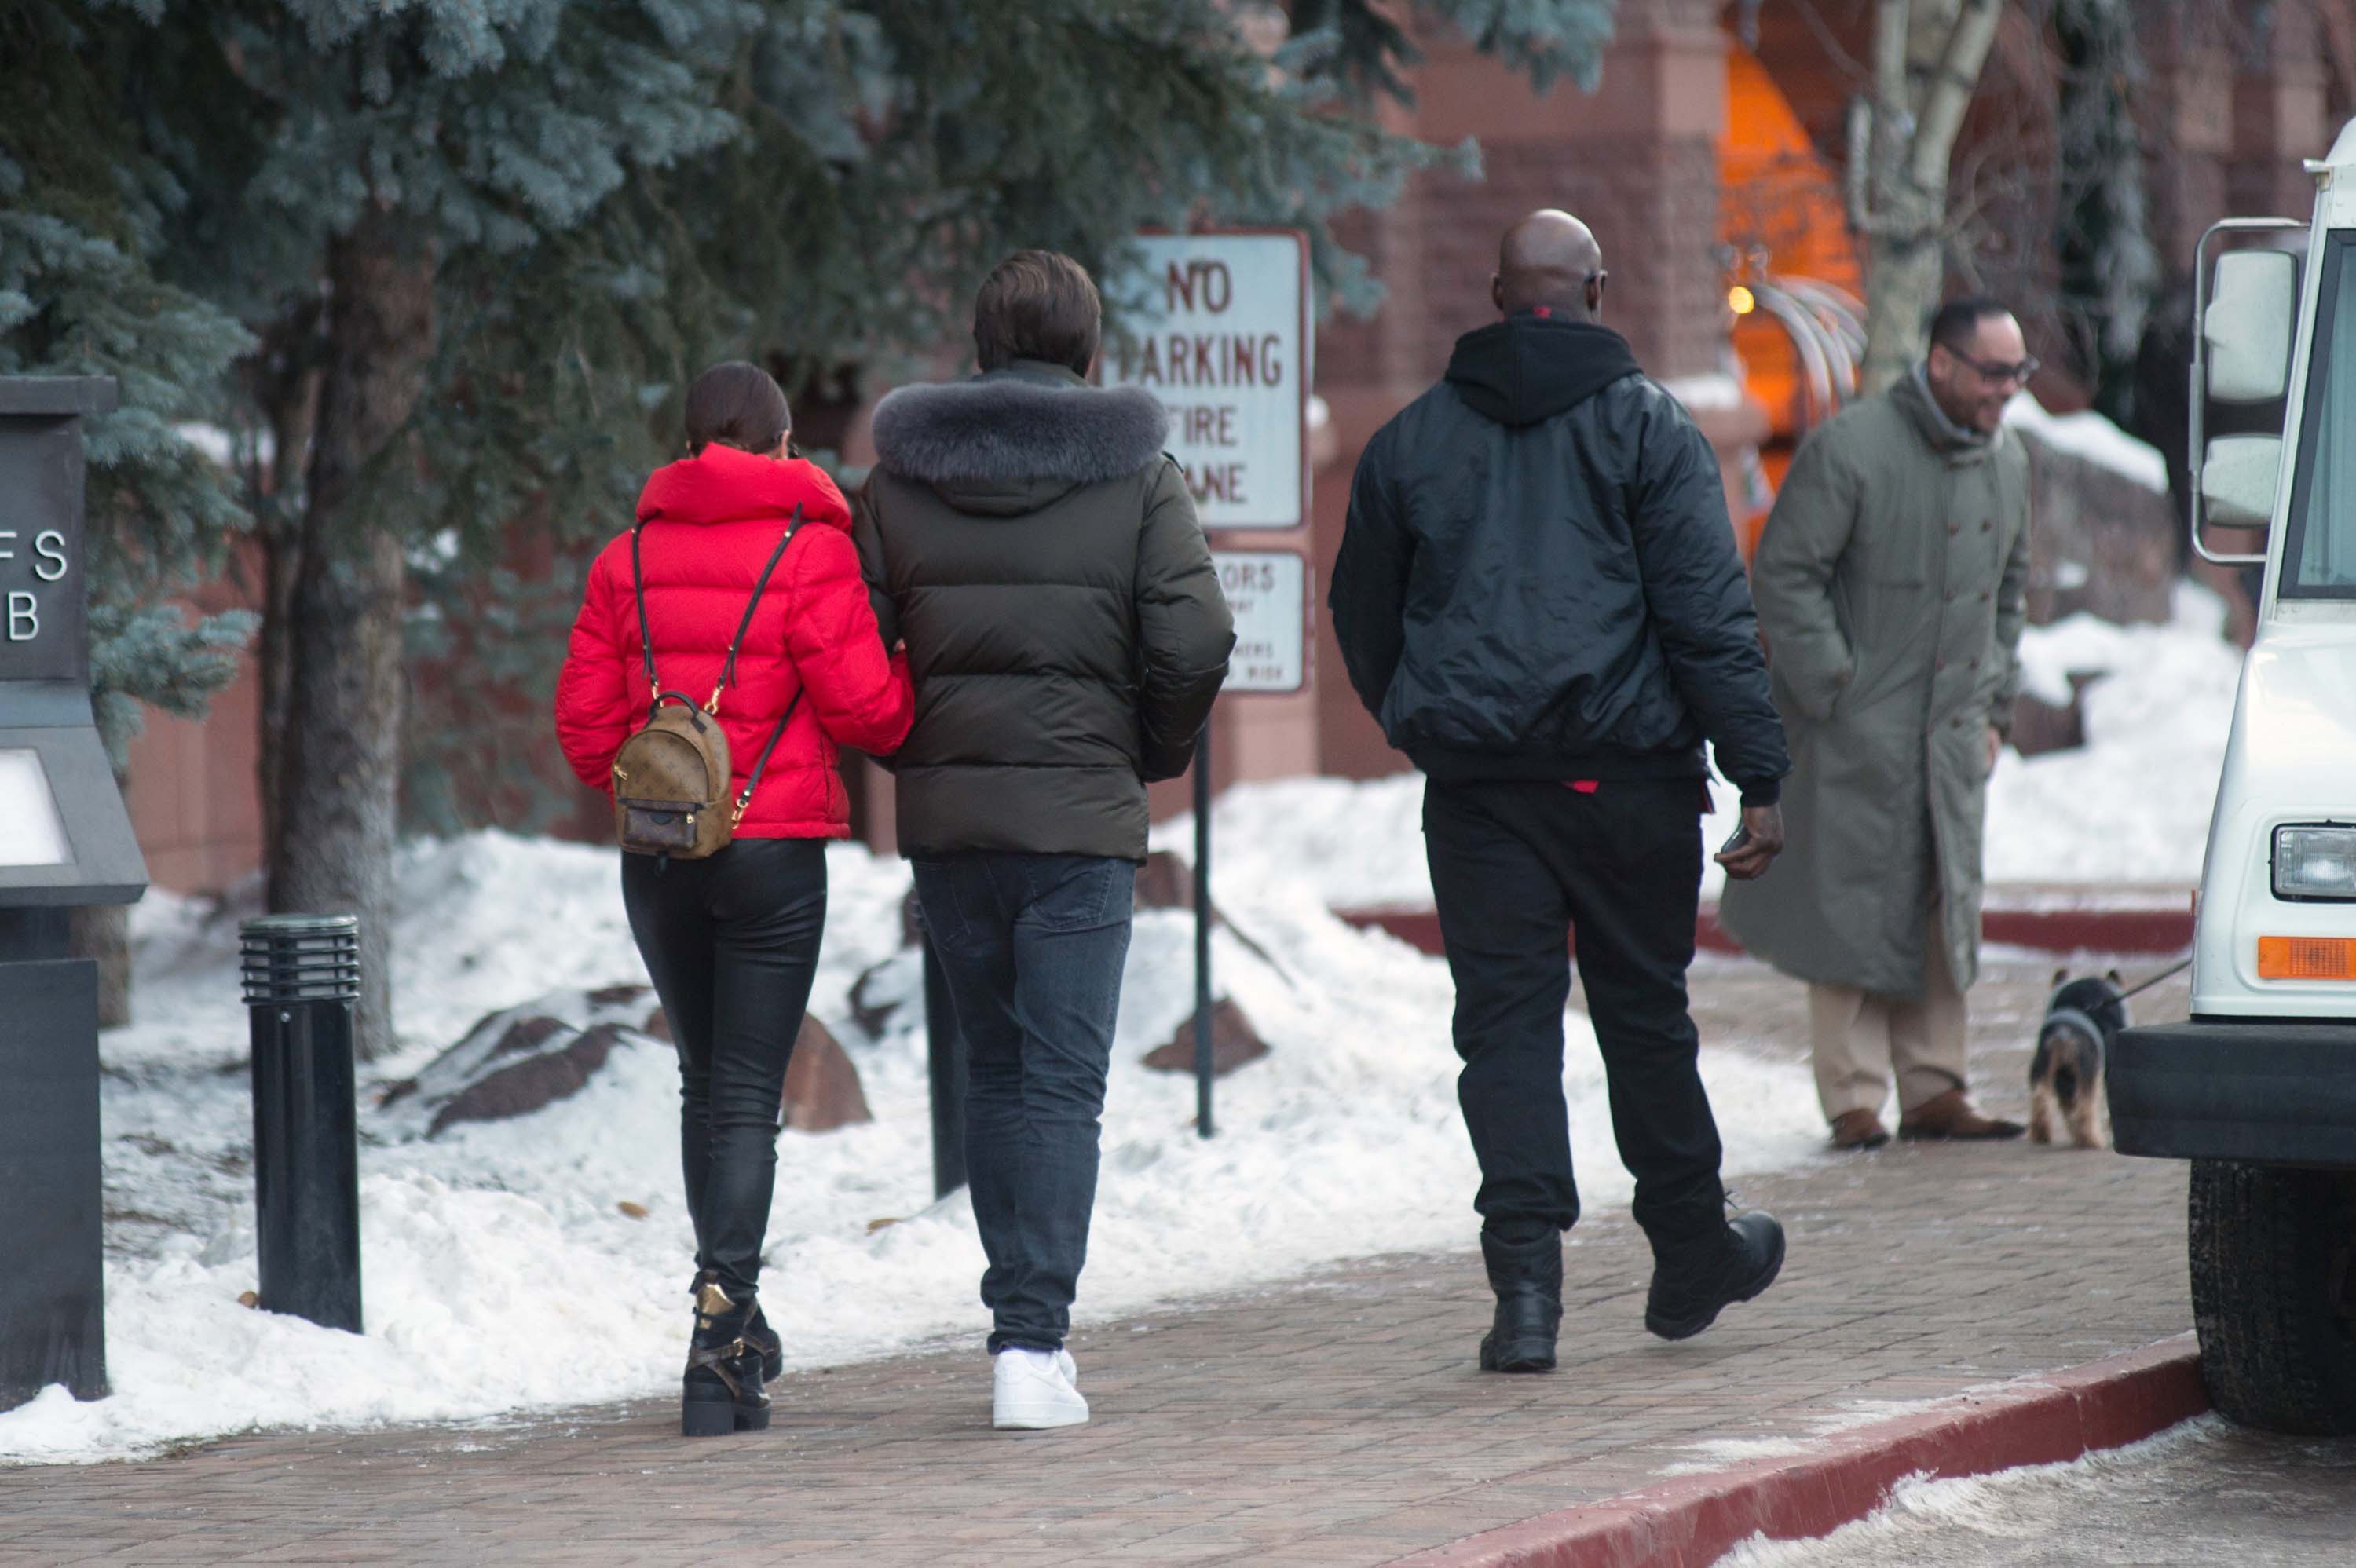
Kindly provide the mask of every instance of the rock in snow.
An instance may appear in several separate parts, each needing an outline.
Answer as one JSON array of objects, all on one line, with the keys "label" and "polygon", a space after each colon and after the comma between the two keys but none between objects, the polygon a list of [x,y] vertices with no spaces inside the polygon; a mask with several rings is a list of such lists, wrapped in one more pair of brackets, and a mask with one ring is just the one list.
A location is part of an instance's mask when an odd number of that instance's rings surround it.
[{"label": "rock in snow", "polygon": [[[1213,1075],[1223,1076],[1245,1064],[1269,1055],[1269,1049],[1241,1008],[1231,998],[1218,997],[1212,1008]],[[1163,1072],[1193,1073],[1195,1063],[1194,1021],[1191,1014],[1182,1021],[1172,1039],[1145,1054],[1144,1066]]]},{"label": "rock in snow", "polygon": [[[489,1015],[415,1076],[386,1088],[379,1104],[412,1136],[436,1136],[456,1123],[506,1120],[532,1114],[580,1092],[605,1065],[618,1042],[639,1036],[667,1041],[673,1036],[659,1007],[640,1019],[636,1009],[648,988],[627,985],[555,994]],[[824,1024],[806,1014],[788,1070],[781,1106],[785,1126],[800,1132],[824,1132],[872,1119],[855,1068]]]},{"label": "rock in snow", "polygon": [[873,1120],[856,1069],[832,1034],[816,1017],[805,1014],[784,1085],[783,1107],[786,1125],[797,1131],[818,1133]]},{"label": "rock in snow", "polygon": [[389,1122],[413,1136],[434,1136],[456,1123],[506,1119],[532,1113],[579,1092],[605,1064],[619,1037],[637,1030],[636,1002],[646,993],[643,987],[622,986],[581,992],[560,992],[486,1016],[455,1044],[410,1079],[391,1084],[380,1097]]}]

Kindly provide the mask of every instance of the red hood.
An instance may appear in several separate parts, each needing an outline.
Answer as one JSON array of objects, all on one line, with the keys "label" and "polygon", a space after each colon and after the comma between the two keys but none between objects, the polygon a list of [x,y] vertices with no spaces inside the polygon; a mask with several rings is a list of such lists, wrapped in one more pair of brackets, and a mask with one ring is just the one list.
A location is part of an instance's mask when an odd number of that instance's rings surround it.
[{"label": "red hood", "polygon": [[824,472],[804,458],[778,461],[714,443],[706,447],[701,454],[668,464],[651,475],[637,503],[637,517],[642,522],[660,520],[697,524],[716,524],[788,516],[798,504],[806,520],[848,529],[851,519],[840,492]]}]

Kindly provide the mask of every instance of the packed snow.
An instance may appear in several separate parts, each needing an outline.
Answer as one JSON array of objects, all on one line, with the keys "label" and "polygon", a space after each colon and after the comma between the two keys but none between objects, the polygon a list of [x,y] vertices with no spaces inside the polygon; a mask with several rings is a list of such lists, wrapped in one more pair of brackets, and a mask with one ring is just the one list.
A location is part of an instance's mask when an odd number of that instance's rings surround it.
[{"label": "packed snow", "polygon": [[[2169,624],[2121,627],[2083,613],[2023,634],[2024,689],[2051,702],[2067,703],[2072,674],[2097,677],[2083,691],[2085,747],[2029,758],[2007,752],[1990,780],[1984,864],[1991,884],[2076,884],[2090,890],[2143,887],[2188,888],[2197,883],[2239,679],[2242,652],[2224,636],[2226,606],[2213,592],[2189,582],[2179,583]],[[1420,830],[1422,776],[1404,773],[1362,782],[1318,776],[1240,784],[1222,794],[1214,809],[1214,867],[1250,882],[1291,875],[1310,877],[1338,909],[1430,908],[1432,897]],[[1705,849],[1720,848],[1740,825],[1737,793],[1722,782],[1712,785],[1716,809],[1703,825]],[[1191,855],[1192,819],[1177,818],[1156,829],[1155,845]],[[1714,900],[1723,886],[1723,871],[1706,863],[1703,897]]]},{"label": "packed snow", "polygon": [[[1899,1481],[1881,1509],[1822,1538],[1776,1541],[1756,1533],[1717,1560],[1717,1568],[1878,1568],[1886,1563],[1991,1564],[1996,1563],[2147,1561],[2140,1557],[2113,1557],[2090,1516],[2104,1508],[2158,1499],[2132,1495],[2152,1492],[2151,1474],[2217,1440],[2226,1431],[2221,1418],[2210,1414],[2186,1422],[2134,1445],[2093,1452],[2070,1462],[2020,1467],[1982,1476],[1936,1479],[1918,1475]],[[2202,1541],[2169,1560],[2181,1562],[2265,1561],[2261,1542]],[[2069,1541],[2080,1550],[2052,1556],[2051,1548],[2057,1541]]]},{"label": "packed snow", "polygon": [[[676,1066],[667,1045],[625,1042],[584,1090],[526,1118],[460,1125],[431,1140],[374,1101],[489,1013],[549,993],[642,980],[610,850],[484,834],[407,850],[400,869],[395,982],[403,1049],[362,1072],[363,1338],[240,1306],[256,1284],[245,1018],[237,998],[235,922],[245,911],[155,895],[134,913],[138,1022],[103,1038],[110,1398],[80,1404],[57,1388],[0,1418],[0,1461],[80,1461],[151,1453],[176,1441],[241,1430],[475,1419],[674,1388],[686,1331],[691,1243],[679,1189]],[[1141,912],[1130,958],[1104,1130],[1104,1166],[1078,1319],[1099,1324],[1151,1304],[1297,1275],[1326,1261],[1388,1251],[1469,1246],[1475,1169],[1456,1104],[1445,965],[1381,933],[1356,931],[1327,912],[1324,875],[1239,826],[1225,838],[1214,896],[1236,930],[1214,940],[1216,980],[1255,1022],[1273,1051],[1217,1083],[1218,1136],[1194,1136],[1193,1080],[1143,1069],[1140,1058],[1175,1032],[1192,1007],[1191,916]],[[905,867],[847,844],[831,850],[830,927],[813,1007],[856,1063],[875,1121],[825,1135],[785,1133],[763,1296],[795,1368],[832,1365],[949,1339],[975,1349],[974,1399],[986,1399],[980,1247],[962,1193],[933,1202],[920,1009],[904,1005],[872,1040],[851,1019],[847,993],[864,969],[889,965],[869,996],[915,993],[916,960],[898,948]],[[1734,1176],[1814,1159],[1822,1131],[1804,1070],[1714,1049],[1704,1056]],[[1589,1207],[1625,1204],[1631,1185],[1614,1157],[1592,1030],[1572,1011],[1566,1082]],[[1357,852],[1346,837],[1323,853],[1344,863]]]},{"label": "packed snow", "polygon": [[2110,471],[2147,490],[2164,494],[2169,489],[2166,461],[2159,450],[2126,432],[2104,416],[2090,409],[2060,416],[2048,411],[2033,396],[2024,391],[2015,396],[2005,410],[2005,422],[2057,449],[2072,453]]},{"label": "packed snow", "polygon": [[2082,749],[2003,760],[1989,782],[1987,862],[1989,879],[1997,882],[2154,884],[2187,889],[2198,883],[2242,669],[2243,652],[2225,637],[2226,606],[2219,595],[2196,584],[2179,582],[2169,624],[2120,627],[2083,613],[2024,635],[2024,688],[2052,702],[2067,702],[2072,674],[2095,674],[2081,698],[2087,744]]}]

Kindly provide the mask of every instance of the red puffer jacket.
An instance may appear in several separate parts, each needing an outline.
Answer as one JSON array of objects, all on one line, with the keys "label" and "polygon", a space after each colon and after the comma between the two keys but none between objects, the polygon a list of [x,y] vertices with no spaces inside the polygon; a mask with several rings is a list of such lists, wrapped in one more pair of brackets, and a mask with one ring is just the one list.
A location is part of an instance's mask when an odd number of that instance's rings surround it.
[{"label": "red puffer jacket", "polygon": [[[717,684],[728,645],[796,504],[804,521],[761,596],[719,710],[735,771],[731,792],[740,791],[781,714],[798,691],[802,695],[735,835],[752,838],[847,837],[848,801],[837,771],[839,743],[883,753],[898,748],[913,720],[913,694],[904,656],[887,656],[862,582],[845,500],[830,477],[805,459],[782,462],[716,444],[654,473],[638,501],[647,612],[660,684],[701,702]],[[628,534],[614,539],[594,561],[558,686],[554,716],[566,760],[586,784],[611,793],[610,767],[625,739],[648,720],[648,709]]]}]

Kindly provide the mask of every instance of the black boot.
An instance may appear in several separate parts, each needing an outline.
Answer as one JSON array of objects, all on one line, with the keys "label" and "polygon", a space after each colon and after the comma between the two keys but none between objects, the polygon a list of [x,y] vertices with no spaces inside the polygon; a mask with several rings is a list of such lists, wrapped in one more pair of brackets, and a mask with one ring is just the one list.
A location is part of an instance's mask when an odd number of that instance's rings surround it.
[{"label": "black boot", "polygon": [[[781,1338],[770,1326],[755,1297],[752,1315],[743,1335],[747,1345],[760,1352],[762,1359],[762,1376],[765,1382],[777,1381],[782,1377],[784,1369]],[[716,1272],[701,1269],[691,1282],[691,1299],[700,1299],[703,1286],[716,1280]]]},{"label": "black boot", "polygon": [[1562,1258],[1559,1233],[1549,1228],[1544,1235],[1530,1242],[1507,1242],[1483,1231],[1482,1248],[1490,1283],[1498,1298],[1493,1326],[1480,1345],[1480,1367],[1484,1371],[1516,1372],[1548,1371],[1556,1366],[1556,1342],[1561,1310]]},{"label": "black boot", "polygon": [[1656,1264],[1647,1298],[1645,1322],[1648,1331],[1669,1341],[1689,1339],[1708,1328],[1727,1305],[1751,1300],[1765,1291],[1777,1276],[1785,1256],[1785,1238],[1780,1222],[1762,1211],[1750,1211],[1736,1216],[1715,1232],[1696,1241],[1655,1246]]},{"label": "black boot", "polygon": [[734,1302],[716,1283],[706,1283],[699,1294],[695,1328],[682,1387],[682,1434],[691,1436],[726,1435],[733,1432],[766,1430],[770,1422],[770,1403],[763,1389],[762,1355],[744,1336],[756,1309],[754,1301]]}]

